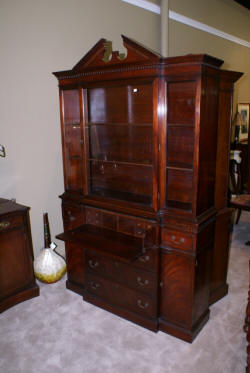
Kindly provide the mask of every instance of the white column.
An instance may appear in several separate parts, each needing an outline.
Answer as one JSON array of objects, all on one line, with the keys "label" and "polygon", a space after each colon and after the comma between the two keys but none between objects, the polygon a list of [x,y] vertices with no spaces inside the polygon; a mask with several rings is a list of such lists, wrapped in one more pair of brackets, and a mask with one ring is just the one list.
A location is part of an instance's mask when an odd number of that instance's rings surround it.
[{"label": "white column", "polygon": [[168,48],[169,48],[168,37],[169,32],[168,28],[169,20],[169,1],[167,0],[161,0],[161,53],[163,57],[167,57],[169,53]]}]

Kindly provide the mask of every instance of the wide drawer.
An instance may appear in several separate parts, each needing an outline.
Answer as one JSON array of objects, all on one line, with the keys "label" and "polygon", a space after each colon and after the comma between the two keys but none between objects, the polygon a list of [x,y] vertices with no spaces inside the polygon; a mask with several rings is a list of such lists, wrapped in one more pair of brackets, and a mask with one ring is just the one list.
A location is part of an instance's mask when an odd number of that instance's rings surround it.
[{"label": "wide drawer", "polygon": [[94,274],[86,273],[86,279],[85,288],[87,292],[99,297],[111,304],[120,306],[126,309],[145,316],[152,317],[157,317],[157,306],[156,297],[150,297],[142,293],[138,292],[128,288],[120,284]]},{"label": "wide drawer", "polygon": [[134,266],[148,270],[154,272],[158,272],[158,261],[159,257],[158,252],[159,252],[158,249],[150,249],[143,255],[142,255],[138,258],[136,260],[133,264]]},{"label": "wide drawer", "polygon": [[73,229],[83,224],[84,222],[84,214],[81,208],[73,205],[67,204],[63,204],[62,207],[63,214],[63,218],[64,226],[65,230],[72,229]]},{"label": "wide drawer", "polygon": [[85,255],[86,255],[86,270],[90,273],[105,276],[105,277],[118,282],[122,284],[135,290],[141,291],[150,295],[156,293],[157,289],[157,279],[156,274],[137,268],[132,265],[110,259],[92,252],[87,251]]},{"label": "wide drawer", "polygon": [[186,251],[193,251],[193,246],[194,248],[193,241],[193,235],[185,232],[181,232],[179,231],[166,228],[162,228],[161,233],[161,246],[164,247],[171,247]]},{"label": "wide drawer", "polygon": [[1,217],[0,220],[0,232],[1,232],[18,227],[22,225],[23,225],[23,216],[21,215],[10,215],[5,217]]}]

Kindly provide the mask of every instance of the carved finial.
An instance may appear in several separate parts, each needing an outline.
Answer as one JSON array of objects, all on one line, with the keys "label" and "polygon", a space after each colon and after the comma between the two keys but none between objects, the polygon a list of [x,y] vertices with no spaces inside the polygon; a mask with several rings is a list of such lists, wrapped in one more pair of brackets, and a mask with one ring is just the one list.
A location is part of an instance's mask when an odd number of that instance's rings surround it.
[{"label": "carved finial", "polygon": [[105,63],[109,62],[112,58],[112,42],[110,41],[105,41],[104,44],[104,53],[103,60]]},{"label": "carved finial", "polygon": [[114,51],[113,53],[112,46],[112,42],[110,41],[105,41],[104,44],[104,53],[103,60],[106,64],[107,63],[111,61],[113,57],[115,57],[120,60],[122,60],[126,58],[126,53],[121,53],[117,51]]}]

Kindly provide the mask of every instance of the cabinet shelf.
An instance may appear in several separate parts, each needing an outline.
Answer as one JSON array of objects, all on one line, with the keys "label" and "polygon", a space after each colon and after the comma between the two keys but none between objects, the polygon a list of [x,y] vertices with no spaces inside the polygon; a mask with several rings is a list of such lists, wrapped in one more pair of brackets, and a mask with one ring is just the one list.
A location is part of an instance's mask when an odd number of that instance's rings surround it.
[{"label": "cabinet shelf", "polygon": [[189,127],[194,128],[195,126],[195,124],[193,123],[168,123],[168,127]]},{"label": "cabinet shelf", "polygon": [[120,200],[147,206],[151,206],[152,204],[152,197],[147,195],[141,195],[137,193],[135,193],[120,191],[109,189],[101,188],[97,188],[97,187],[91,189],[91,194],[115,200]]},{"label": "cabinet shelf", "polygon": [[80,121],[64,121],[64,125],[66,126],[70,126],[68,127],[73,126],[80,127]]},{"label": "cabinet shelf", "polygon": [[152,127],[153,125],[153,123],[146,123],[128,122],[121,123],[117,122],[89,122],[85,124],[89,126],[123,126],[131,126],[148,127]]},{"label": "cabinet shelf", "polygon": [[136,162],[120,161],[116,160],[110,160],[99,158],[89,158],[88,161],[91,162],[99,162],[103,164],[105,163],[109,164],[118,165],[125,165],[149,167],[153,168],[152,164],[148,163]]},{"label": "cabinet shelf", "polygon": [[184,164],[180,164],[176,165],[178,164],[172,165],[172,164],[166,167],[167,170],[175,170],[182,171],[193,172],[193,169],[191,165]]},{"label": "cabinet shelf", "polygon": [[75,156],[70,156],[67,158],[71,161],[72,160],[82,160],[82,157],[78,155],[73,155]]}]

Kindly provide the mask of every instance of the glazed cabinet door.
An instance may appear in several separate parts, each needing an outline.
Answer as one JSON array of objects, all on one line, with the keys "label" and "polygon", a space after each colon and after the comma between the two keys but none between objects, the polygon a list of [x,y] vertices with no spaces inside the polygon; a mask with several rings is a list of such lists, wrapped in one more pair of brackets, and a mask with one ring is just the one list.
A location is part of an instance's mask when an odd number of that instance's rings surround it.
[{"label": "glazed cabinet door", "polygon": [[62,137],[63,151],[64,171],[65,191],[82,191],[83,187],[83,141],[81,121],[80,98],[78,88],[74,89],[64,89],[60,91],[61,109],[61,123]]},{"label": "glazed cabinet door", "polygon": [[179,210],[192,213],[193,209],[195,188],[195,174],[194,170],[195,166],[195,139],[196,115],[196,110],[198,90],[198,80],[183,80],[166,82],[167,109],[166,156],[166,197],[165,204],[167,208]]},{"label": "glazed cabinet door", "polygon": [[155,158],[154,151],[154,109],[155,105],[154,94],[157,88],[154,81],[136,81],[112,83],[105,83],[89,86],[85,91],[85,110],[86,146],[87,170],[88,180],[87,187],[89,195],[135,203],[153,207],[156,191],[154,162]]}]

